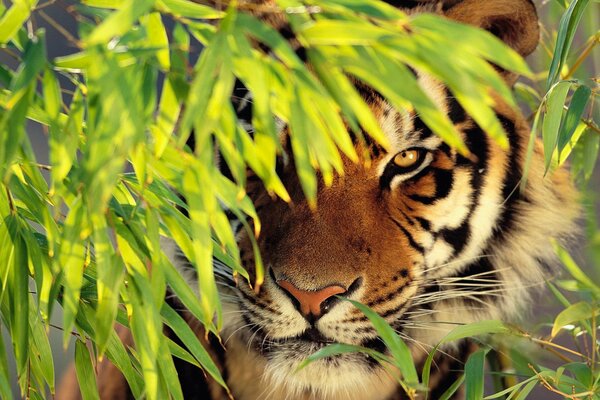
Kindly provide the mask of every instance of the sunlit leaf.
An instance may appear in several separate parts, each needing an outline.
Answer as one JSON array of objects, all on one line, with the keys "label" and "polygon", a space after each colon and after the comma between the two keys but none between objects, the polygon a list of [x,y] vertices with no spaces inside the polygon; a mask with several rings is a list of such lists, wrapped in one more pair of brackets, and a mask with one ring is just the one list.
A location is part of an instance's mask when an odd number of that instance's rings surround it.
[{"label": "sunlit leaf", "polygon": [[556,336],[561,329],[566,325],[586,319],[591,318],[596,312],[592,308],[590,304],[586,302],[580,302],[572,305],[562,311],[556,316],[551,333],[552,337]]},{"label": "sunlit leaf", "polygon": [[549,168],[552,158],[553,153],[558,144],[558,139],[563,113],[563,108],[569,90],[572,84],[570,81],[562,81],[553,86],[547,95],[546,106],[546,111],[544,115],[542,126],[542,134],[544,147],[545,165],[546,169]]},{"label": "sunlit leaf", "polygon": [[10,8],[3,14],[0,20],[0,43],[5,44],[16,34],[23,24],[29,17],[31,12],[36,6],[38,2],[37,0],[17,0],[12,3]]},{"label": "sunlit leaf", "polygon": [[574,92],[570,102],[569,107],[562,123],[560,131],[558,135],[558,152],[560,153],[571,139],[577,127],[580,123],[580,121],[591,93],[591,89],[584,85],[580,85]]}]

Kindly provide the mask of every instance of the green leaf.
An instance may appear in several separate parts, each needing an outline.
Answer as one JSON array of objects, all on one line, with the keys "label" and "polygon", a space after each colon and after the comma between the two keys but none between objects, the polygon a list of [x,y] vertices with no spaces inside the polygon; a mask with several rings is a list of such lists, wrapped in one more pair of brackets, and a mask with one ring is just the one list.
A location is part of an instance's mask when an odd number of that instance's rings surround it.
[{"label": "green leaf", "polygon": [[3,399],[12,400],[13,398],[11,387],[11,377],[9,373],[8,364],[8,360],[6,352],[6,348],[4,342],[4,335],[2,331],[2,325],[0,325],[0,397]]},{"label": "green leaf", "polygon": [[64,311],[63,320],[63,326],[64,332],[63,339],[65,346],[70,338],[70,332],[74,325],[75,320],[79,307],[79,302],[81,287],[83,283],[83,271],[86,260],[86,247],[84,243],[90,233],[86,224],[86,209],[81,198],[77,198],[71,208],[65,220],[58,257],[54,260],[57,264],[56,269],[64,271],[64,284],[63,307]]},{"label": "green leaf", "polygon": [[172,356],[171,356],[168,343],[169,341],[164,335],[161,339],[160,347],[158,353],[157,352],[159,370],[162,378],[165,382],[170,396],[175,400],[182,400],[184,399],[180,381],[177,374],[177,370],[175,367]]},{"label": "green leaf", "polygon": [[97,280],[97,305],[95,321],[95,333],[94,337],[99,357],[103,355],[111,335],[119,304],[119,294],[121,286],[123,283],[124,267],[122,259],[116,256],[110,239],[105,217],[95,214],[90,217],[92,224],[96,266],[98,271]]},{"label": "green leaf", "polygon": [[52,167],[51,173],[52,183],[51,195],[60,187],[72,167],[79,142],[79,136],[83,135],[84,119],[84,102],[83,95],[79,87],[73,95],[70,106],[68,119],[63,130],[56,126],[51,126],[49,142],[50,150],[50,160]]},{"label": "green leaf", "polygon": [[380,362],[386,362],[392,365],[394,361],[385,355],[374,350],[360,346],[338,343],[328,345],[310,355],[299,364],[296,370],[298,371],[304,368],[309,364],[320,359],[327,358],[337,355],[351,353],[363,353],[368,355]]},{"label": "green leaf", "polygon": [[20,96],[20,93],[32,84],[36,84],[35,80],[37,76],[44,68],[46,64],[46,50],[45,33],[43,30],[39,30],[26,44],[23,57],[23,62],[17,73],[14,76],[10,88],[13,91],[12,98],[8,103],[9,108]]},{"label": "green leaf", "polygon": [[[44,328],[44,325],[40,319],[37,311],[32,307],[30,307],[29,325],[31,329],[32,347],[32,356],[30,359],[30,363],[32,358],[39,364],[43,378],[50,389],[51,393],[54,393],[55,367],[49,340],[47,333]],[[33,303],[33,298],[30,294],[30,303]]]},{"label": "green leaf", "polygon": [[560,22],[556,43],[551,64],[548,74],[546,86],[547,90],[551,88],[559,78],[560,73],[567,58],[577,27],[589,0],[572,0],[567,10],[563,15]]},{"label": "green leaf", "polygon": [[545,166],[546,170],[549,168],[554,151],[558,144],[558,136],[560,129],[563,112],[563,109],[568,92],[572,84],[570,81],[561,81],[551,88],[546,97],[546,113],[545,111],[542,127],[542,135],[544,148]]},{"label": "green leaf", "polygon": [[480,349],[470,355],[470,356],[465,365],[465,390],[467,399],[482,399],[484,392],[484,368],[485,356],[490,349]]},{"label": "green leaf", "polygon": [[500,333],[509,333],[510,329],[500,321],[496,320],[486,320],[482,321],[479,321],[469,324],[457,326],[444,337],[434,348],[429,354],[424,363],[422,371],[422,384],[429,387],[430,372],[434,356],[441,345],[445,343],[449,343],[460,339],[469,338],[480,335]]},{"label": "green leaf", "polygon": [[89,351],[84,341],[76,340],[75,347],[75,367],[81,393],[83,400],[98,400],[100,399],[97,386],[96,379],[90,356]]},{"label": "green leaf", "polygon": [[[106,350],[106,355],[110,360],[123,374],[135,398],[140,398],[142,395],[143,382],[138,371],[136,371],[132,364],[132,358],[125,348],[121,340],[113,330],[109,339]],[[88,332],[89,336],[92,332]]]},{"label": "green leaf", "polygon": [[[160,381],[158,361],[158,354],[162,335],[161,330],[162,326],[158,312],[154,304],[151,289],[147,278],[140,274],[140,271],[129,269],[130,284],[126,289],[127,298],[131,315],[130,320],[130,326],[139,356],[147,397],[152,400],[160,398],[161,393],[164,389]],[[118,241],[123,252],[123,246],[127,244],[125,240]],[[130,262],[134,261],[129,257]]]},{"label": "green leaf", "polygon": [[12,215],[5,220],[8,226],[14,251],[12,261],[13,261],[8,278],[10,321],[10,331],[13,344],[18,377],[22,377],[26,374],[28,362],[30,345],[29,314],[29,308],[28,281],[29,277],[28,260],[28,255],[26,243],[23,239],[20,225],[21,223],[17,218]]},{"label": "green leaf", "polygon": [[218,383],[224,388],[227,389],[226,383],[222,377],[218,368],[200,342],[197,336],[183,319],[167,304],[163,304],[161,311],[161,313],[166,323],[173,331],[200,364],[205,371]]},{"label": "green leaf", "polygon": [[566,114],[563,120],[561,128],[558,137],[558,149],[559,153],[564,149],[571,139],[575,131],[579,124],[589,98],[591,94],[591,89],[584,85],[580,85],[573,94]]},{"label": "green leaf", "polygon": [[16,0],[12,2],[12,6],[3,14],[0,20],[0,44],[4,44],[10,41],[29,17],[32,11],[36,6],[38,2],[37,0]]},{"label": "green leaf", "polygon": [[514,399],[515,400],[525,400],[528,396],[538,384],[538,382],[536,381],[530,381],[520,390],[518,394]]},{"label": "green leaf", "polygon": [[321,20],[309,25],[300,32],[310,45],[314,46],[333,45],[345,45],[362,46],[378,44],[383,41],[397,38],[398,32],[389,31],[380,27],[359,22],[338,20]]},{"label": "green leaf", "polygon": [[394,365],[398,367],[404,379],[408,385],[416,385],[419,381],[410,350],[402,340],[395,332],[393,328],[380,316],[375,312],[366,306],[353,300],[345,299],[351,303],[367,316],[391,353],[394,361]]},{"label": "green leaf", "polygon": [[151,47],[155,47],[159,49],[156,53],[156,57],[162,70],[167,71],[170,69],[169,41],[167,35],[160,13],[156,12],[153,12],[141,18],[142,26],[144,26],[147,32],[147,44]]},{"label": "green leaf", "polygon": [[181,107],[177,98],[173,85],[170,79],[165,79],[163,86],[155,122],[151,127],[151,132],[155,138],[154,153],[155,157],[160,158],[169,142],[180,114]]},{"label": "green leaf", "polygon": [[42,83],[43,85],[44,96],[43,97],[45,110],[51,119],[56,120],[61,110],[62,100],[60,92],[60,87],[58,81],[55,76],[53,71],[49,68],[46,68],[44,72],[43,81]]},{"label": "green leaf", "polygon": [[158,0],[156,6],[160,10],[167,13],[170,13],[178,17],[184,17],[202,19],[213,19],[222,18],[225,14],[224,12],[216,10],[215,8],[196,3],[191,1],[183,0]]},{"label": "green leaf", "polygon": [[503,323],[497,320],[485,320],[463,325],[457,326],[442,339],[441,343],[447,343],[466,338],[487,334],[509,333],[510,329]]},{"label": "green leaf", "polygon": [[585,302],[578,302],[568,307],[557,315],[554,322],[551,334],[552,337],[555,337],[562,328],[566,325],[576,322],[591,318],[597,311],[593,309],[589,303]]},{"label": "green leaf", "polygon": [[122,35],[129,31],[133,24],[153,6],[155,0],[127,0],[118,11],[114,12],[104,21],[90,33],[88,37],[84,41],[84,45],[87,47],[108,42],[113,37]]},{"label": "green leaf", "polygon": [[582,169],[585,179],[588,180],[590,179],[593,173],[596,162],[598,158],[600,146],[600,135],[590,129],[587,129],[581,141],[582,146],[583,150],[582,161]]},{"label": "green leaf", "polygon": [[583,285],[583,286],[597,294],[600,294],[600,287],[593,282],[583,271],[577,264],[566,250],[557,242],[553,239],[552,243],[555,252],[567,270],[571,275],[574,278]]}]

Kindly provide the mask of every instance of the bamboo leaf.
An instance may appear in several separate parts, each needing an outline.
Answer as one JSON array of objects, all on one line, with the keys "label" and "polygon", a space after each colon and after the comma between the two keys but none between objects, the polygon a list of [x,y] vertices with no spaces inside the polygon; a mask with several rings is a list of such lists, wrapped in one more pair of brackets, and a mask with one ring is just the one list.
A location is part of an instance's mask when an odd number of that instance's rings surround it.
[{"label": "bamboo leaf", "polygon": [[575,131],[579,124],[589,98],[591,94],[591,89],[584,85],[580,85],[574,92],[570,102],[569,107],[562,123],[560,131],[558,135],[558,152],[560,153],[570,141]]},{"label": "bamboo leaf", "polygon": [[9,374],[8,363],[8,358],[6,352],[6,348],[4,342],[4,337],[3,333],[0,328],[0,395],[3,399],[12,400],[13,398],[12,392],[10,384],[11,378]]},{"label": "bamboo leaf", "polygon": [[208,353],[199,341],[197,335],[193,332],[189,326],[171,307],[166,304],[164,304],[161,310],[161,313],[166,323],[183,343],[206,372],[218,383],[224,388],[227,389],[226,384],[218,368]]},{"label": "bamboo leaf", "polygon": [[578,302],[568,307],[557,315],[554,322],[551,334],[552,337],[555,337],[562,328],[566,325],[576,322],[591,318],[597,311],[593,310],[589,303],[585,302]]},{"label": "bamboo leaf", "polygon": [[100,357],[103,355],[111,335],[119,303],[119,293],[123,281],[124,267],[121,258],[116,256],[107,230],[106,219],[95,214],[90,217],[92,224],[96,265],[98,271],[97,282],[97,306],[95,320],[95,333],[94,338],[98,353]]},{"label": "bamboo leaf", "polygon": [[363,353],[368,355],[380,362],[386,362],[392,365],[393,361],[390,358],[383,354],[368,348],[359,346],[339,343],[328,345],[310,355],[299,364],[296,370],[298,371],[306,367],[307,365],[320,359],[327,358],[337,355],[351,353]]},{"label": "bamboo leaf", "polygon": [[26,375],[30,348],[29,343],[30,339],[29,324],[29,306],[28,283],[29,274],[28,265],[28,256],[26,243],[23,239],[20,225],[21,223],[16,217],[11,215],[4,221],[8,226],[10,237],[14,251],[7,281],[7,285],[9,289],[8,299],[10,312],[9,317],[11,338],[13,342],[14,353],[17,369],[17,373],[20,379]]},{"label": "bamboo leaf", "polygon": [[111,38],[125,34],[137,20],[140,17],[146,13],[154,5],[154,0],[126,0],[118,11],[114,12],[104,21],[90,33],[88,37],[83,41],[86,47],[108,42]]},{"label": "bamboo leaf", "polygon": [[419,381],[410,350],[402,340],[381,316],[372,310],[358,302],[348,299],[344,299],[351,303],[367,316],[386,345],[390,352],[394,360],[394,365],[398,367],[404,379],[408,385],[417,385]]},{"label": "bamboo leaf", "polygon": [[155,47],[159,49],[156,53],[156,57],[162,70],[166,71],[170,69],[169,41],[167,35],[160,13],[156,12],[153,12],[141,18],[142,25],[144,26],[147,31],[148,38],[147,42],[150,47]]},{"label": "bamboo leaf", "polygon": [[559,26],[557,38],[552,60],[548,74],[546,87],[548,92],[558,79],[563,66],[566,61],[577,27],[589,0],[573,0],[566,11],[561,18]]},{"label": "bamboo leaf", "polygon": [[[50,393],[54,394],[55,388],[54,379],[55,381],[55,367],[49,340],[43,324],[39,318],[37,311],[34,307],[30,307],[29,314],[29,325],[31,329],[30,333],[32,341],[32,356],[30,359],[30,363],[32,358],[39,364],[40,370],[44,380],[50,389]],[[31,304],[34,304],[32,296],[29,296]]]},{"label": "bamboo leaf", "polygon": [[202,19],[214,19],[221,18],[225,15],[222,11],[218,11],[211,7],[185,0],[158,0],[156,5],[159,10],[172,14],[178,17],[184,17]]},{"label": "bamboo leaf", "polygon": [[558,136],[560,129],[563,112],[563,109],[568,92],[572,84],[570,81],[562,81],[553,86],[547,95],[546,108],[542,125],[542,133],[544,148],[545,166],[546,170],[548,169],[552,160],[552,155],[558,144]]},{"label": "bamboo leaf", "polygon": [[80,340],[76,340],[75,347],[75,367],[81,393],[83,400],[98,400],[100,399],[97,386],[96,379],[90,356],[89,350],[84,342]]},{"label": "bamboo leaf", "polygon": [[85,256],[86,250],[85,241],[90,233],[86,223],[86,209],[81,198],[77,198],[71,208],[65,220],[58,257],[55,261],[58,264],[57,269],[64,271],[64,284],[63,307],[64,310],[63,321],[64,332],[63,341],[66,346],[70,338],[70,332],[74,325],[79,306],[78,306],[81,288],[83,283],[83,271],[86,260]]},{"label": "bamboo leaf", "polygon": [[11,40],[19,30],[23,24],[29,17],[32,11],[36,6],[38,2],[37,0],[17,0],[12,2],[12,6],[3,14],[0,20],[0,44],[4,44]]},{"label": "bamboo leaf", "polygon": [[484,368],[485,356],[490,349],[480,349],[470,355],[470,356],[465,365],[465,383],[466,399],[482,399],[484,392]]}]

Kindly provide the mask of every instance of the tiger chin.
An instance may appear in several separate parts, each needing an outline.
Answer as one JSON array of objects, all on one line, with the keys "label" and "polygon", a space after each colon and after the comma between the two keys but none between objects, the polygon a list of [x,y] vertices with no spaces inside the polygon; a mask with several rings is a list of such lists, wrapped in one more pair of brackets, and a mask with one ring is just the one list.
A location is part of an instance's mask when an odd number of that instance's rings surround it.
[{"label": "tiger chin", "polygon": [[[510,146],[504,150],[467,115],[445,86],[417,70],[418,81],[456,125],[474,158],[465,158],[444,143],[416,115],[396,112],[379,94],[357,82],[356,87],[374,113],[393,148],[387,151],[373,142],[355,144],[369,151],[370,163],[344,161],[344,176],[336,178],[331,187],[319,186],[316,211],[309,208],[300,187],[285,126],[280,133],[284,153],[278,161],[278,172],[292,199],[290,203],[271,197],[249,170],[247,193],[253,200],[263,227],[258,241],[266,271],[265,282],[258,294],[244,281],[232,282],[216,263],[224,307],[223,343],[206,343],[236,400],[273,399],[352,399],[389,400],[406,398],[395,379],[396,373],[362,354],[346,354],[319,360],[298,371],[298,366],[307,356],[333,342],[349,343],[385,353],[385,347],[367,318],[339,295],[364,303],[384,318],[410,347],[417,365],[421,365],[428,352],[456,325],[486,319],[516,320],[525,313],[530,295],[555,273],[551,239],[566,240],[574,231],[579,210],[576,193],[565,170],[559,169],[545,176],[541,144],[536,143],[525,190],[520,190],[530,129],[522,115],[499,100],[495,111],[508,135]],[[439,2],[390,1],[410,12],[437,12],[451,19],[487,29],[525,57],[535,49],[540,34],[534,4],[528,0],[465,0]],[[429,398],[436,399],[454,382],[471,350],[469,342],[451,344],[438,355],[432,373]],[[181,362],[177,366],[185,398],[224,399],[228,394],[194,367]],[[105,361],[99,366],[99,382],[102,398],[127,398],[129,391],[116,368]],[[255,268],[251,240],[242,228],[237,235],[243,264],[252,277]],[[164,247],[195,288],[194,278],[172,244]],[[76,385],[71,376],[62,387],[58,398],[72,398]],[[201,326],[183,311],[190,325],[203,337]],[[511,86],[518,78],[506,71],[500,71]],[[271,15],[273,26],[285,30],[282,21]],[[126,332],[123,341],[131,341]]]}]

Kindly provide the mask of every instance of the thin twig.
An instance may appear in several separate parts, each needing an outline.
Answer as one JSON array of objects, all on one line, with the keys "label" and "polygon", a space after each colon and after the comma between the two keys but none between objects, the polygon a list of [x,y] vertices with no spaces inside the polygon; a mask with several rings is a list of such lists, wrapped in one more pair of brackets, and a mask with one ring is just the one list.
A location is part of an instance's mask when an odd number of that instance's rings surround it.
[{"label": "thin twig", "polygon": [[591,130],[599,134],[600,134],[600,127],[597,126],[593,120],[589,119],[582,119],[581,121]]},{"label": "thin twig", "polygon": [[41,17],[55,29],[60,33],[69,41],[79,48],[83,48],[81,42],[69,32],[61,25],[43,11],[38,12]]},{"label": "thin twig", "polygon": [[587,44],[584,49],[576,60],[573,65],[566,73],[562,79],[568,79],[572,76],[585,60],[589,55],[595,46],[600,43],[600,33],[595,34],[597,35],[592,36]]}]

